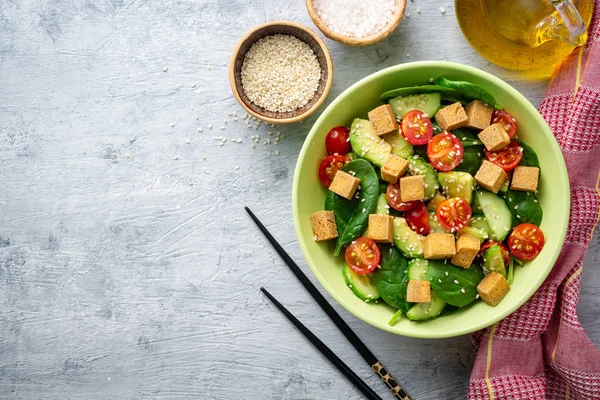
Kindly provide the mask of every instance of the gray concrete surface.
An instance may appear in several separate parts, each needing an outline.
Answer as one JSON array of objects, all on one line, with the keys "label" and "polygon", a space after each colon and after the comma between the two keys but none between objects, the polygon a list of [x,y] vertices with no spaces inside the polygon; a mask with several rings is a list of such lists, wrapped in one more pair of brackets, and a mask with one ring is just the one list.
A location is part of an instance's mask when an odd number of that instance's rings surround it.
[{"label": "gray concrete surface", "polygon": [[[391,396],[281,262],[245,215],[241,206],[250,205],[306,272],[293,228],[290,193],[296,157],[315,116],[301,125],[251,130],[233,121],[229,113],[241,110],[229,92],[226,64],[237,39],[251,26],[273,19],[296,20],[313,27],[301,0],[1,0],[0,13],[0,399],[358,399],[361,395],[258,293],[261,285],[266,286],[386,399]],[[408,4],[410,15],[387,41],[365,48],[347,48],[327,40],[337,69],[329,101],[353,82],[381,68],[409,61],[430,59],[459,61],[493,72],[518,88],[535,104],[540,103],[547,81],[524,81],[519,75],[494,67],[477,55],[461,37],[451,4],[445,16],[438,11],[439,1],[417,0]],[[467,336],[446,340],[417,340],[393,336],[364,324],[336,305],[347,321],[417,399],[464,399],[474,354]],[[594,343],[600,343],[598,254],[600,245],[597,235],[586,262],[578,314]],[[280,131],[285,137],[279,145],[263,145],[268,131]],[[262,143],[252,150],[249,135],[260,134]],[[230,139],[221,147],[213,137],[220,134]],[[231,142],[231,138],[244,138],[241,144]]]}]

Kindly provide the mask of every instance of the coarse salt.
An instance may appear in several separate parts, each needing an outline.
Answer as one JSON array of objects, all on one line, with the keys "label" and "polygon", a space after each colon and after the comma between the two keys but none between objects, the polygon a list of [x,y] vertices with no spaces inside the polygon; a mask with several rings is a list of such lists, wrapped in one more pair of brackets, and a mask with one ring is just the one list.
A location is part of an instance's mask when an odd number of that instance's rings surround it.
[{"label": "coarse salt", "polygon": [[314,7],[318,15],[324,23],[333,31],[344,36],[356,38],[366,37],[377,33],[381,31],[393,20],[397,7],[395,0],[372,0],[368,1],[360,0],[314,0]]}]

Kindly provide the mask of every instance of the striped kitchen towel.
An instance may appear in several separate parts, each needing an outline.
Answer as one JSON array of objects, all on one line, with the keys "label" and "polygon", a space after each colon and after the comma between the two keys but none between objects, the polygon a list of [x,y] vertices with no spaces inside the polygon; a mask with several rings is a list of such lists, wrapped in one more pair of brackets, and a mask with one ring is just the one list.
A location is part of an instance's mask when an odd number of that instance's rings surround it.
[{"label": "striped kitchen towel", "polygon": [[565,157],[571,186],[571,205],[569,225],[563,249],[550,275],[533,297],[514,313],[489,328],[472,334],[472,340],[477,354],[471,377],[468,396],[472,400],[486,399],[505,400],[547,399],[600,400],[600,352],[588,338],[579,322],[576,312],[584,257],[597,222],[600,202],[598,188],[600,161],[600,2],[597,1],[586,45],[572,53],[555,71],[539,110],[553,131]]}]

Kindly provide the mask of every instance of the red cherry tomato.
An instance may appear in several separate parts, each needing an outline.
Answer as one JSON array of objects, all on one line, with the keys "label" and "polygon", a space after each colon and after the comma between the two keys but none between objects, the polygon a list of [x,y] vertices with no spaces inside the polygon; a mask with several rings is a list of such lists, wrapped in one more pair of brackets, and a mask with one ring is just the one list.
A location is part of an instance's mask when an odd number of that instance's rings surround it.
[{"label": "red cherry tomato", "polygon": [[367,237],[360,237],[351,243],[347,248],[345,252],[345,258],[346,262],[355,273],[360,274],[366,274],[371,272],[379,265],[381,253],[375,242]]},{"label": "red cherry tomato", "polygon": [[510,255],[505,245],[502,243],[498,241],[490,240],[486,240],[482,245],[478,254],[478,256],[483,257],[486,251],[491,247],[495,245],[500,247],[503,259],[505,266],[508,266],[510,263]]},{"label": "red cherry tomato", "polygon": [[433,135],[433,128],[431,120],[424,113],[419,110],[411,110],[402,118],[402,127],[401,132],[404,138],[410,143],[414,145],[426,145]]},{"label": "red cherry tomato", "polygon": [[484,149],[487,160],[502,168],[504,171],[508,172],[514,169],[518,165],[522,158],[523,154],[523,148],[519,146],[517,142],[511,141],[509,145],[501,150],[493,152],[486,149]]},{"label": "red cherry tomato", "polygon": [[530,223],[523,223],[514,228],[508,239],[508,246],[512,254],[516,257],[522,260],[530,260],[535,258],[541,251],[545,243],[544,235],[540,228]]},{"label": "red cherry tomato", "polygon": [[426,206],[422,202],[418,202],[418,204],[412,209],[405,212],[404,216],[409,227],[414,231],[422,235],[428,235],[430,232],[429,215]]},{"label": "red cherry tomato", "polygon": [[326,137],[326,147],[328,154],[335,154],[344,155],[352,151],[352,148],[349,139],[349,134],[350,132],[348,128],[343,126],[338,126],[331,129],[328,133]]},{"label": "red cherry tomato", "polygon": [[325,157],[319,165],[318,174],[320,180],[323,185],[328,188],[332,181],[337,171],[350,161],[349,157],[342,155],[332,155]]},{"label": "red cherry tomato", "polygon": [[386,193],[386,198],[390,206],[395,209],[399,211],[407,211],[417,206],[421,201],[402,202],[400,198],[400,192],[398,184],[389,184]]},{"label": "red cherry tomato", "polygon": [[492,123],[501,123],[508,134],[511,138],[516,134],[517,127],[515,118],[509,113],[503,110],[495,110],[492,116]]},{"label": "red cherry tomato", "polygon": [[438,205],[436,212],[437,219],[442,227],[452,232],[458,231],[466,226],[470,221],[472,217],[472,213],[470,205],[465,199],[458,197],[454,197],[445,200]]},{"label": "red cherry tomato", "polygon": [[463,159],[464,151],[462,144],[456,136],[448,132],[444,132],[435,136],[427,143],[427,155],[431,163],[437,170],[444,171],[449,171],[455,168]]}]

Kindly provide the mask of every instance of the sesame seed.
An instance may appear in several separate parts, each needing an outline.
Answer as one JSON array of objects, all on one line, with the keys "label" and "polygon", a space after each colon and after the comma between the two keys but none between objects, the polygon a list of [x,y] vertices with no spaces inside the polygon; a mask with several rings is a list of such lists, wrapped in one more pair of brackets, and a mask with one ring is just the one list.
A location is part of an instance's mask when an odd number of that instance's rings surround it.
[{"label": "sesame seed", "polygon": [[173,123],[172,121],[170,124],[171,127],[174,127],[175,125],[174,121]]},{"label": "sesame seed", "polygon": [[164,66],[166,67],[163,67],[163,72],[167,72],[168,70],[168,66]]},{"label": "sesame seed", "polygon": [[439,10],[441,14],[445,14],[446,12],[446,8],[444,7],[439,7]]},{"label": "sesame seed", "polygon": [[463,288],[461,288],[461,291],[463,294],[466,293],[465,289]]}]

